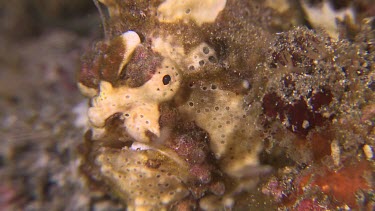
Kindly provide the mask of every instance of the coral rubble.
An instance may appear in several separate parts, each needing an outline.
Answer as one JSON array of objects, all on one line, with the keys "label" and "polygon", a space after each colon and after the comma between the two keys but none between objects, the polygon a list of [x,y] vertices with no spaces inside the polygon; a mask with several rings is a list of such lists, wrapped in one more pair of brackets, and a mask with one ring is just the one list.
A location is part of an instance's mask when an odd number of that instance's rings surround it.
[{"label": "coral rubble", "polygon": [[[374,120],[375,18],[366,18],[358,25],[354,25],[356,8],[349,4],[343,5],[337,10],[335,1],[247,1],[243,0],[183,1],[101,0],[109,14],[105,21],[107,37],[85,56],[79,76],[79,86],[83,94],[91,98],[88,114],[91,130],[87,134],[83,152],[82,170],[91,181],[108,187],[108,192],[117,197],[131,210],[168,209],[186,210],[193,209],[213,210],[232,208],[243,209],[251,207],[244,200],[252,196],[260,198],[257,203],[267,207],[303,210],[316,210],[350,208],[373,208],[373,150],[375,139]],[[303,26],[303,14],[314,30]],[[314,18],[316,13],[324,14],[318,19]],[[289,25],[279,20],[289,20]]]}]

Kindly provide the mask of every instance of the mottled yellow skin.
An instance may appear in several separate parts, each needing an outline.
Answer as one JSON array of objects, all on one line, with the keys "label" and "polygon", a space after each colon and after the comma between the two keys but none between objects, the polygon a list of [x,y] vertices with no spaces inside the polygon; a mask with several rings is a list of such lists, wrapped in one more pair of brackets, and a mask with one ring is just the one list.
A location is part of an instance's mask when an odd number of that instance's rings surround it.
[{"label": "mottled yellow skin", "polygon": [[[105,120],[115,113],[122,113],[122,117],[124,120],[124,126],[131,137],[140,142],[149,142],[149,139],[146,134],[147,131],[151,132],[157,136],[160,136],[160,127],[158,122],[160,115],[159,108],[159,104],[172,98],[178,90],[180,85],[180,74],[176,67],[172,67],[173,63],[169,60],[165,59],[161,68],[157,70],[153,77],[142,86],[137,88],[132,88],[125,86],[115,88],[108,82],[102,81],[100,85],[100,94],[92,100],[92,107],[89,109],[88,114],[90,122],[94,130],[98,128],[99,130],[105,126]],[[171,78],[168,84],[163,84],[163,79],[167,74]]]},{"label": "mottled yellow skin", "polygon": [[167,210],[168,205],[183,198],[188,195],[188,191],[183,181],[187,179],[186,170],[184,166],[176,165],[175,161],[163,155],[159,152],[151,149],[147,150],[138,151],[127,148],[120,150],[115,150],[105,149],[101,151],[96,161],[103,175],[108,181],[114,185],[113,192],[119,192],[119,195],[127,199],[128,205],[127,210]]},{"label": "mottled yellow skin", "polygon": [[214,22],[219,12],[221,12],[224,8],[227,0],[207,0],[203,1],[199,0],[188,0],[184,1],[176,0],[167,0],[161,4],[158,8],[159,16],[159,21],[163,22],[172,23],[181,20],[185,22],[192,20],[199,25],[201,25],[206,22]]},{"label": "mottled yellow skin", "polygon": [[355,16],[353,8],[348,8],[339,11],[335,11],[331,3],[327,1],[323,1],[323,3],[317,7],[310,6],[304,1],[306,0],[301,0],[301,5],[305,12],[310,23],[316,28],[321,28],[325,30],[334,40],[338,40],[339,36],[339,31],[336,18],[340,21],[344,21],[345,18],[354,23]]},{"label": "mottled yellow skin", "polygon": [[[262,149],[259,142],[250,141],[253,137],[256,131],[254,126],[252,117],[247,115],[243,105],[243,96],[229,91],[225,91],[218,89],[213,89],[206,90],[196,89],[192,94],[188,102],[179,108],[183,112],[187,113],[198,125],[210,134],[210,147],[216,158],[220,160],[220,164],[224,172],[236,178],[243,177],[241,171],[249,166],[258,166],[258,150]],[[237,159],[227,159],[234,156]]]}]

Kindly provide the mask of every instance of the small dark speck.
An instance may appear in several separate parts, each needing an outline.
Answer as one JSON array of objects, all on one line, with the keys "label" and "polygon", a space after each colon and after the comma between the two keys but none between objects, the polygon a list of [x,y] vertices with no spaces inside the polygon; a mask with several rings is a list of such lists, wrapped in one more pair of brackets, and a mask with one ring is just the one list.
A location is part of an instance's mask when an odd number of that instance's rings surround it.
[{"label": "small dark speck", "polygon": [[215,57],[214,56],[210,56],[209,59],[210,62],[212,63],[216,63],[217,61]]},{"label": "small dark speck", "polygon": [[373,81],[367,86],[373,91],[375,91],[375,81]]}]

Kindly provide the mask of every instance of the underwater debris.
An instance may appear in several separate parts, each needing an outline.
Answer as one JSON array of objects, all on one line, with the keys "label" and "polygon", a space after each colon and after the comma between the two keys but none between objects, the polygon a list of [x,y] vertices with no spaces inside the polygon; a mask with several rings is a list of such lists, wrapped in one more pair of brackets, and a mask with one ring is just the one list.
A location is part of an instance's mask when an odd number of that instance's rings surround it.
[{"label": "underwater debris", "polygon": [[[91,98],[88,115],[91,129],[86,138],[83,168],[87,176],[96,182],[106,184],[113,195],[118,197],[130,209],[199,209],[207,210],[249,207],[243,201],[261,187],[263,193],[272,197],[274,201],[269,206],[298,209],[336,207],[345,206],[356,207],[354,196],[342,197],[342,190],[336,188],[317,191],[306,187],[316,186],[321,188],[326,185],[325,180],[338,177],[337,182],[346,182],[347,173],[342,173],[354,163],[370,162],[361,168],[361,172],[371,178],[372,162],[369,149],[373,148],[375,139],[372,106],[374,102],[374,92],[371,88],[375,66],[373,49],[374,29],[369,27],[371,21],[366,19],[352,40],[342,38],[336,39],[334,35],[300,26],[277,33],[273,31],[287,26],[276,26],[272,19],[282,18],[285,11],[280,12],[269,7],[272,2],[261,3],[256,1],[206,1],[201,8],[196,1],[179,2],[171,0],[160,2],[107,0],[102,2],[109,10],[110,17],[108,21],[110,39],[100,43],[84,59],[78,83],[94,91],[80,90]],[[351,192],[364,189],[369,197],[373,191],[368,180],[361,180],[361,184]],[[325,178],[314,173],[323,170],[327,173]],[[131,33],[132,46],[126,42],[129,38],[123,36]],[[307,175],[311,175],[315,182],[306,182]],[[297,7],[286,0],[287,8]],[[372,206],[367,202],[357,206]],[[265,196],[258,203],[269,200]]]}]

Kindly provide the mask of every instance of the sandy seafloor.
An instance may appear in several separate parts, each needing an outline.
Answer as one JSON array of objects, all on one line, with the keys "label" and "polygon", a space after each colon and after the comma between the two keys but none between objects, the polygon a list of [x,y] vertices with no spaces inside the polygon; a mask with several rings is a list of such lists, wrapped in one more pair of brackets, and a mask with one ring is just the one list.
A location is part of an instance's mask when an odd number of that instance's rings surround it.
[{"label": "sandy seafloor", "polygon": [[[0,1],[0,111],[0,210],[114,210],[119,209],[118,205],[103,194],[90,191],[84,184],[78,172],[77,146],[83,141],[83,135],[85,130],[77,120],[77,110],[88,101],[81,96],[76,86],[76,74],[83,52],[101,36],[100,21],[96,9],[91,1],[78,1],[69,4],[63,1],[20,1]],[[70,4],[78,4],[78,8]]]}]

